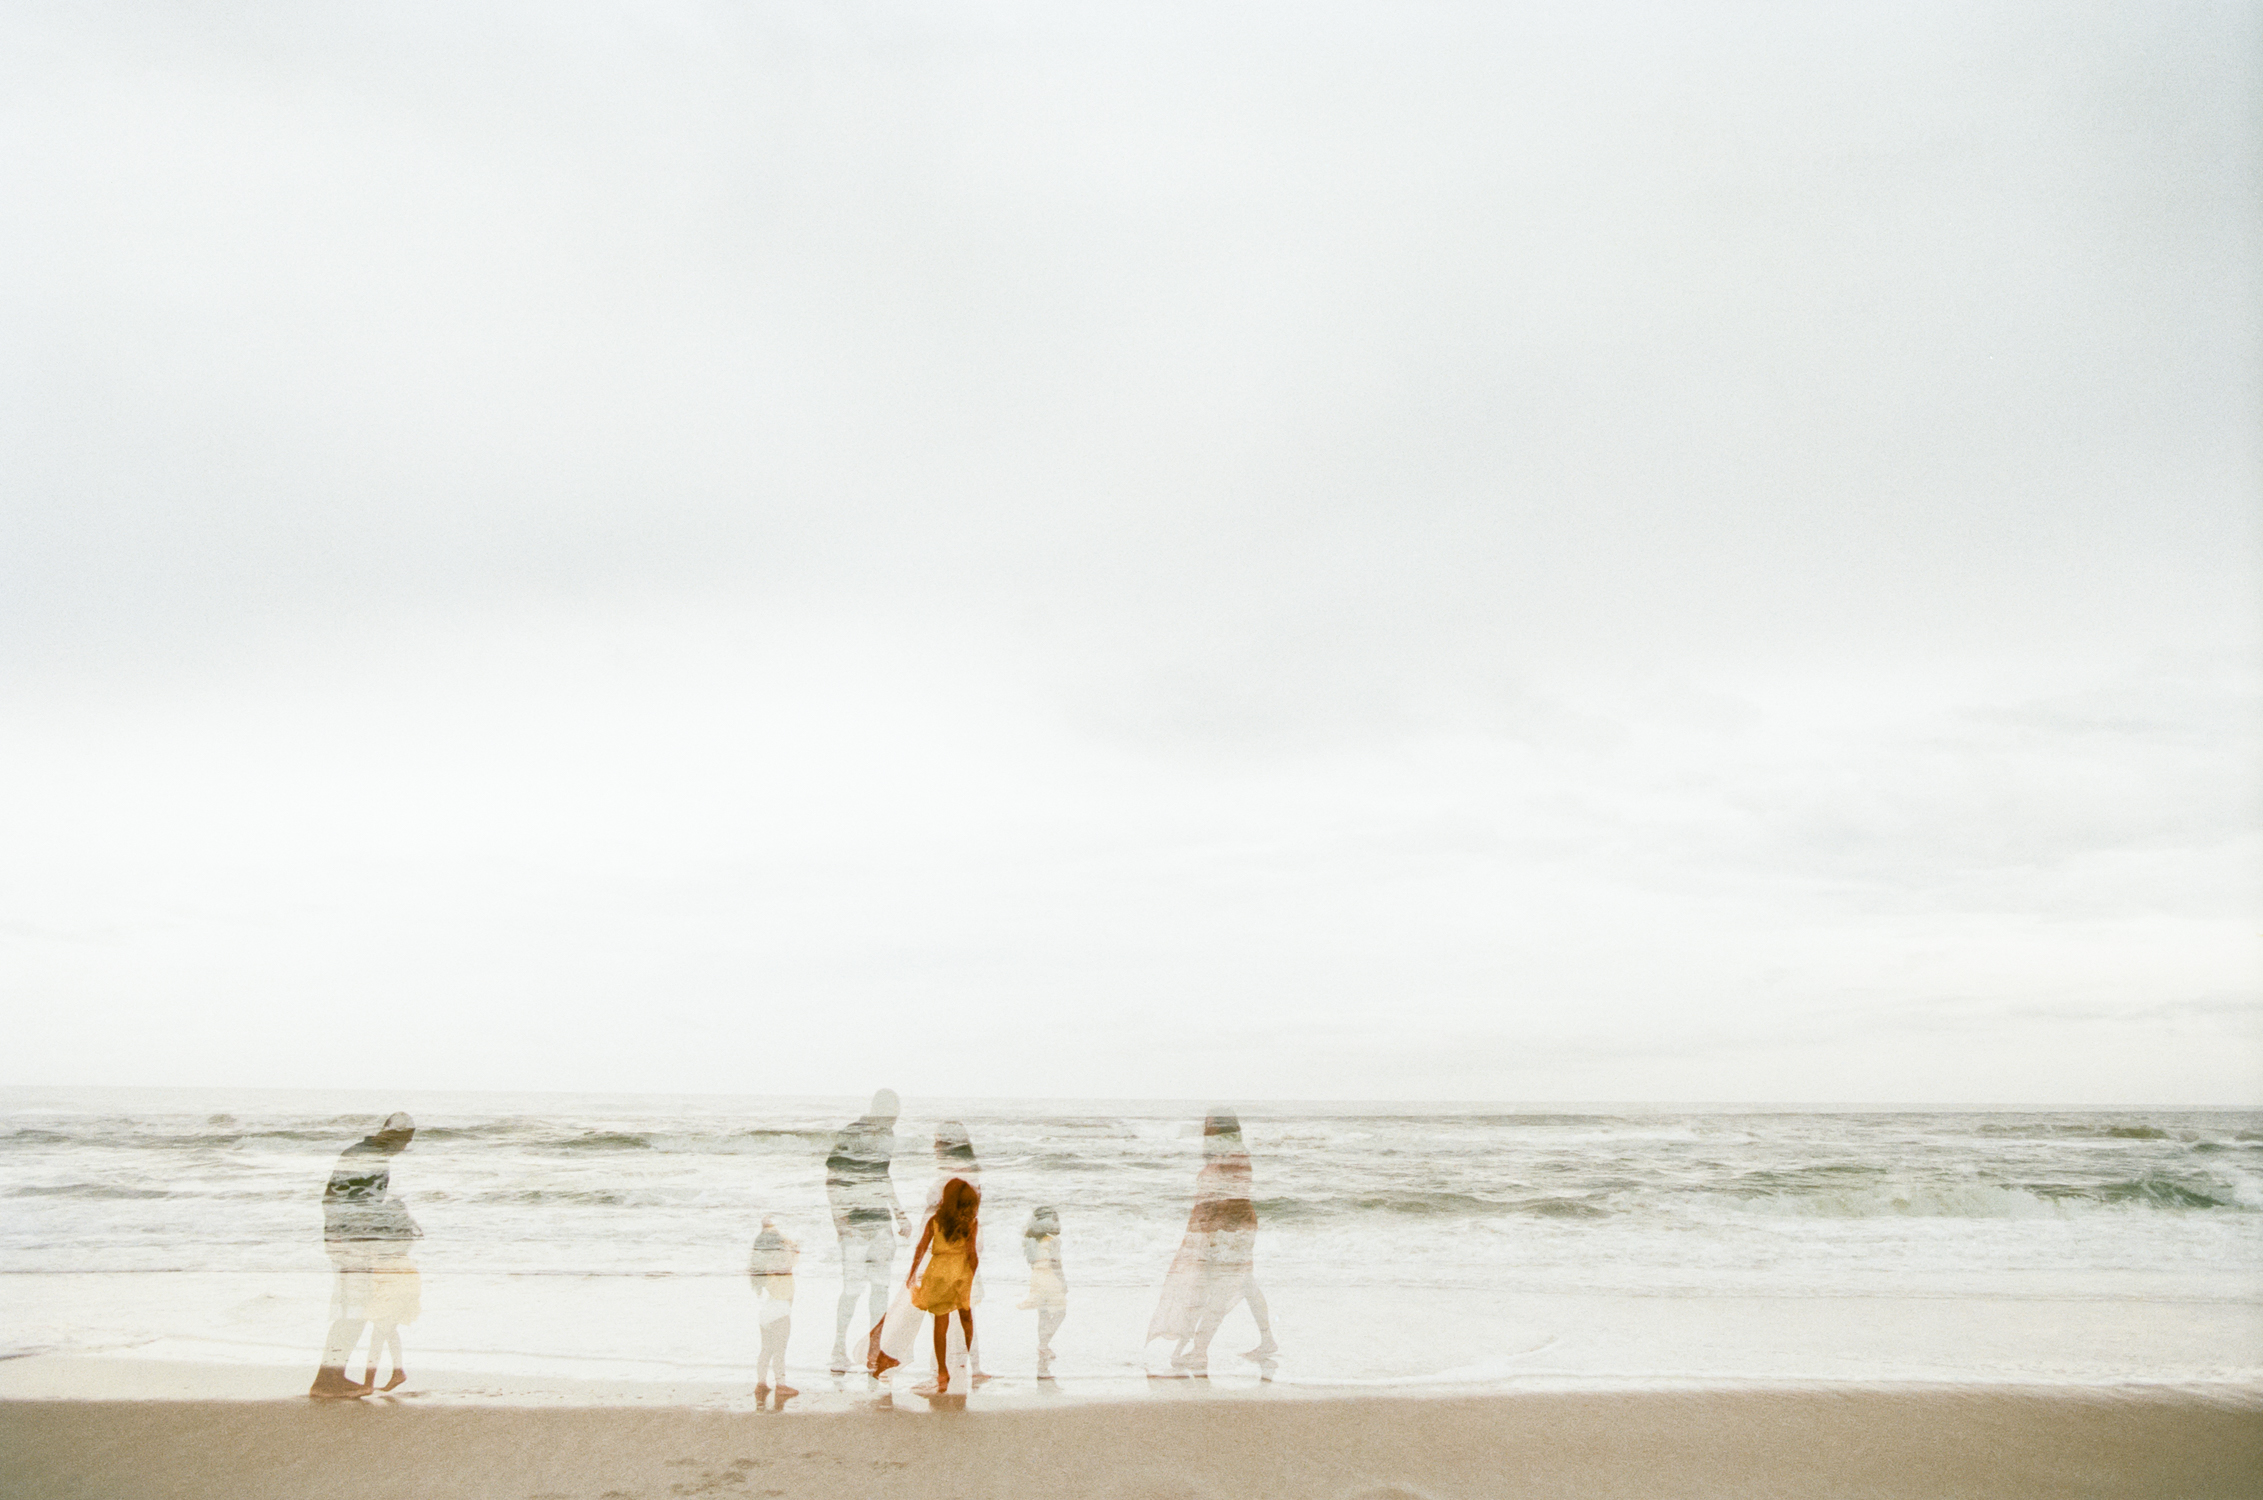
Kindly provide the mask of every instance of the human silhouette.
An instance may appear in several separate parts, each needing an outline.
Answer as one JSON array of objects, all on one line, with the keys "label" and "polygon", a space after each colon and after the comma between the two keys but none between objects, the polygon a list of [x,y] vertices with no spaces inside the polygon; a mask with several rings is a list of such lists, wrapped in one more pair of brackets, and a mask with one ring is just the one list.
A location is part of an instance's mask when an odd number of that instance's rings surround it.
[{"label": "human silhouette", "polygon": [[839,1376],[849,1371],[848,1336],[859,1296],[866,1296],[870,1327],[877,1327],[884,1316],[892,1288],[892,1264],[898,1238],[908,1238],[910,1224],[897,1199],[890,1170],[895,1151],[894,1125],[901,1106],[895,1091],[883,1088],[875,1093],[868,1114],[837,1133],[827,1160],[827,1191],[840,1248],[842,1287],[836,1311],[836,1335],[831,1362],[831,1372]]},{"label": "human silhouette", "polygon": [[760,1338],[755,1391],[758,1401],[775,1393],[776,1408],[800,1392],[785,1382],[784,1354],[790,1337],[794,1281],[793,1271],[799,1256],[799,1245],[779,1232],[773,1218],[766,1216],[750,1252],[749,1276],[759,1300],[758,1319]]},{"label": "human silhouette", "polygon": [[[966,1125],[957,1119],[938,1122],[934,1138],[935,1174],[930,1184],[924,1210],[931,1215],[937,1208],[946,1185],[953,1177],[964,1181],[980,1195],[984,1186],[981,1167]],[[991,1378],[983,1368],[979,1340],[970,1331],[965,1338],[971,1385],[981,1385]],[[969,1294],[970,1306],[980,1306],[984,1295],[984,1281],[978,1270],[973,1274]]]},{"label": "human silhouette", "polygon": [[[911,1270],[906,1279],[913,1306],[934,1317],[933,1343],[936,1366],[933,1386],[922,1391],[939,1396],[948,1393],[950,1382],[947,1341],[951,1314],[956,1312],[971,1350],[975,1331],[971,1302],[972,1281],[979,1266],[979,1191],[961,1178],[947,1180],[934,1213],[928,1219],[913,1253]],[[882,1352],[883,1370],[899,1362]],[[928,1257],[924,1275],[921,1270],[921,1257]]]},{"label": "human silhouette", "polygon": [[[924,1223],[936,1213],[949,1182],[961,1181],[981,1195],[982,1170],[966,1126],[956,1119],[938,1122],[933,1139],[934,1171],[924,1197],[920,1221]],[[908,1279],[903,1288],[896,1291],[881,1323],[874,1328],[867,1350],[867,1371],[877,1375],[913,1358],[921,1312],[913,1303]],[[979,1338],[969,1334],[966,1340],[971,1385],[980,1385],[991,1378],[982,1368]],[[982,1302],[982,1277],[974,1275],[969,1293],[970,1306]]]},{"label": "human silhouette", "polygon": [[1054,1354],[1050,1341],[1066,1317],[1067,1289],[1061,1249],[1061,1224],[1056,1210],[1051,1205],[1034,1208],[1022,1239],[1023,1252],[1030,1267],[1029,1294],[1018,1306],[1037,1310],[1037,1378],[1050,1379],[1050,1369]]},{"label": "human silhouette", "polygon": [[[325,1249],[335,1269],[330,1325],[320,1367],[308,1395],[323,1399],[352,1399],[372,1391],[379,1343],[392,1343],[395,1376],[387,1389],[402,1383],[396,1324],[414,1319],[415,1268],[407,1263],[407,1245],[423,1233],[390,1189],[390,1161],[412,1141],[416,1125],[407,1113],[395,1112],[373,1133],[343,1150],[323,1192]],[[373,1342],[365,1382],[349,1381],[344,1369],[373,1314],[385,1314],[389,1326]],[[375,1284],[381,1266],[389,1280],[382,1294]]]},{"label": "human silhouette", "polygon": [[1204,1163],[1197,1175],[1194,1207],[1147,1333],[1148,1340],[1173,1338],[1172,1373],[1183,1376],[1206,1376],[1209,1346],[1226,1314],[1245,1300],[1259,1331],[1260,1344],[1243,1355],[1269,1372],[1278,1349],[1270,1328],[1269,1309],[1254,1272],[1254,1242],[1259,1222],[1252,1197],[1252,1172],[1236,1115],[1221,1109],[1206,1117],[1203,1139]]}]

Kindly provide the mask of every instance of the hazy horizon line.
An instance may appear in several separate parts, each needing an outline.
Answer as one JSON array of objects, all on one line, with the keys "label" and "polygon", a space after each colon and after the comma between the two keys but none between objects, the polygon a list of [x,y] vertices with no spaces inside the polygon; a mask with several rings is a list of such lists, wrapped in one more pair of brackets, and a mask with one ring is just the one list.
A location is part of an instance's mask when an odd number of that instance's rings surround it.
[{"label": "hazy horizon line", "polygon": [[[1295,1098],[1221,1098],[1055,1095],[912,1096],[902,1116],[948,1113],[983,1106],[1037,1107],[1135,1106],[1142,1111],[1200,1113],[1217,1106],[1244,1112],[1385,1108],[1419,1114],[1489,1111],[1514,1114],[1607,1113],[1995,1113],[2138,1112],[2158,1114],[2263,1113],[2263,1103],[2151,1104],[2122,1102],[1778,1100],[1487,1099]],[[401,1104],[443,1100],[598,1101],[620,1105],[635,1101],[808,1107],[812,1111],[861,1111],[865,1096],[837,1094],[716,1093],[707,1091],[511,1089],[403,1089],[172,1085],[0,1084],[0,1110],[15,1111],[33,1103],[35,1096],[236,1096],[240,1098],[386,1100]],[[348,1102],[327,1106],[341,1113],[363,1113],[379,1106]]]}]

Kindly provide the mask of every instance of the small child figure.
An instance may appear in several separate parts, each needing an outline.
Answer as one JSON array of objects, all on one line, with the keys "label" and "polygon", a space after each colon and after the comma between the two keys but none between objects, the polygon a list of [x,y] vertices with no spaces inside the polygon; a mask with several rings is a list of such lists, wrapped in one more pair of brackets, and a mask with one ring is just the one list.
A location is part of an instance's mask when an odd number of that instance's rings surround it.
[{"label": "small child figure", "polygon": [[775,1410],[800,1392],[784,1381],[784,1356],[790,1333],[794,1280],[793,1274],[800,1248],[777,1229],[773,1217],[765,1216],[751,1251],[748,1272],[759,1302],[760,1351],[758,1355],[755,1393],[759,1401],[772,1393],[775,1380]]},{"label": "small child figure", "polygon": [[1056,1211],[1051,1205],[1034,1208],[1023,1238],[1023,1252],[1031,1268],[1029,1294],[1018,1306],[1038,1310],[1037,1378],[1051,1380],[1050,1367],[1054,1354],[1050,1341],[1066,1316],[1067,1292],[1060,1245],[1061,1225]]}]

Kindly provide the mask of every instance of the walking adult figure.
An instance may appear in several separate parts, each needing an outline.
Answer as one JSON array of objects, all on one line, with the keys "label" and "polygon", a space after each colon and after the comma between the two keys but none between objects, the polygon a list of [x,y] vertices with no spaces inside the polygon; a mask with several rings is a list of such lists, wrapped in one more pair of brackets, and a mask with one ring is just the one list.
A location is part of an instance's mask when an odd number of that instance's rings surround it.
[{"label": "walking adult figure", "polygon": [[[325,1249],[335,1268],[330,1326],[320,1367],[308,1395],[325,1399],[350,1399],[369,1394],[373,1383],[349,1381],[344,1370],[370,1316],[375,1271],[405,1257],[407,1244],[422,1234],[402,1202],[390,1193],[390,1163],[413,1139],[416,1125],[405,1111],[388,1116],[377,1131],[343,1150],[323,1192]],[[373,1374],[378,1352],[373,1345],[369,1360]]]},{"label": "walking adult figure", "polygon": [[1204,1163],[1197,1175],[1194,1207],[1147,1333],[1147,1339],[1173,1338],[1172,1372],[1184,1376],[1207,1376],[1208,1348],[1221,1323],[1237,1304],[1247,1301],[1261,1342],[1242,1356],[1270,1369],[1278,1350],[1270,1328],[1269,1308],[1254,1273],[1254,1242],[1259,1224],[1252,1196],[1252,1171],[1236,1115],[1220,1109],[1206,1117],[1203,1139]]},{"label": "walking adult figure", "polygon": [[[894,1090],[878,1089],[866,1115],[837,1133],[827,1161],[827,1190],[840,1249],[842,1288],[837,1306],[836,1335],[830,1369],[837,1376],[851,1369],[847,1338],[860,1294],[867,1298],[866,1334],[884,1318],[893,1286],[892,1265],[898,1238],[909,1238],[910,1222],[897,1199],[890,1171],[895,1151],[894,1127],[901,1105]],[[864,1364],[861,1335],[857,1366]]]}]

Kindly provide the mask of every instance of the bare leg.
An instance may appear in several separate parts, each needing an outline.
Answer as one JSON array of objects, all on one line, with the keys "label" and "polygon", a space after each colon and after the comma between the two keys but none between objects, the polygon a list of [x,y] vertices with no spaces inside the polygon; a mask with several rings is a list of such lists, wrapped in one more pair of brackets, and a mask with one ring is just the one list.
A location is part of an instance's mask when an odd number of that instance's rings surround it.
[{"label": "bare leg", "polygon": [[1268,1304],[1253,1275],[1246,1282],[1245,1295],[1247,1303],[1260,1335],[1259,1345],[1243,1356],[1261,1361],[1279,1352],[1270,1327]]},{"label": "bare leg", "polygon": [[1065,1309],[1053,1308],[1041,1308],[1038,1315],[1038,1354],[1041,1366],[1053,1357],[1051,1342],[1054,1334],[1065,1320]]},{"label": "bare leg", "polygon": [[873,1336],[882,1325],[889,1310],[897,1283],[892,1273],[895,1241],[891,1231],[883,1226],[868,1245],[866,1266],[869,1319],[864,1326],[861,1349],[869,1352],[875,1341]]},{"label": "bare leg", "polygon": [[848,1367],[847,1341],[849,1328],[854,1317],[857,1303],[865,1288],[861,1284],[845,1284],[837,1300],[836,1315],[836,1339],[832,1362],[835,1373],[845,1373]]},{"label": "bare leg", "polygon": [[[380,1350],[381,1336],[375,1323],[364,1323],[370,1337],[363,1378],[357,1383],[365,1393],[374,1387],[374,1373]],[[349,1366],[351,1361],[349,1349]]]},{"label": "bare leg", "polygon": [[386,1389],[391,1389],[406,1378],[400,1372],[400,1362],[398,1324],[373,1323],[367,1359],[361,1385],[374,1388],[379,1356],[390,1351],[395,1378],[387,1383]]},{"label": "bare leg", "polygon": [[1199,1367],[1206,1366],[1209,1346],[1225,1316],[1230,1311],[1233,1304],[1228,1304],[1225,1308],[1205,1313],[1200,1323],[1186,1345],[1185,1361],[1191,1366]]},{"label": "bare leg", "polygon": [[309,1392],[310,1396],[337,1398],[364,1395],[364,1388],[346,1378],[345,1367],[359,1341],[363,1324],[359,1319],[341,1318],[333,1321],[326,1338],[321,1368]]},{"label": "bare leg", "polygon": [[868,1306],[869,1320],[865,1326],[867,1335],[883,1322],[888,1311],[897,1282],[887,1273],[892,1267],[892,1256],[884,1267],[876,1268],[876,1273],[868,1288]]},{"label": "bare leg", "polygon": [[857,1301],[865,1291],[866,1270],[863,1239],[859,1236],[843,1232],[839,1239],[842,1268],[842,1286],[836,1309],[836,1339],[831,1363],[834,1374],[846,1373],[849,1365],[847,1346],[848,1331],[854,1317]]},{"label": "bare leg", "polygon": [[780,1403],[785,1399],[799,1394],[799,1390],[786,1384],[784,1376],[784,1358],[791,1331],[791,1315],[777,1319],[772,1326],[775,1331],[775,1349],[771,1364],[777,1398]]},{"label": "bare leg", "polygon": [[326,1342],[323,1366],[342,1369],[349,1362],[353,1352],[360,1342],[364,1321],[356,1318],[341,1318],[332,1322]]},{"label": "bare leg", "polygon": [[758,1374],[757,1393],[761,1393],[773,1382],[789,1394],[798,1394],[784,1384],[784,1355],[790,1336],[791,1320],[789,1315],[766,1320],[761,1326],[761,1348],[757,1361]]},{"label": "bare leg", "polygon": [[1192,1337],[1189,1361],[1195,1365],[1206,1365],[1209,1347],[1224,1320],[1236,1306],[1256,1291],[1254,1278],[1245,1278],[1241,1286],[1232,1297],[1205,1314]]},{"label": "bare leg", "polygon": [[933,1343],[936,1366],[936,1389],[938,1393],[948,1390],[949,1378],[947,1345],[948,1341],[949,1317],[948,1312],[938,1312],[934,1317]]}]

